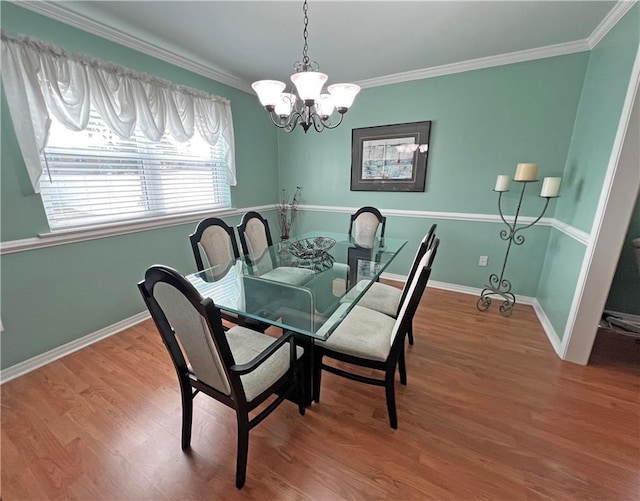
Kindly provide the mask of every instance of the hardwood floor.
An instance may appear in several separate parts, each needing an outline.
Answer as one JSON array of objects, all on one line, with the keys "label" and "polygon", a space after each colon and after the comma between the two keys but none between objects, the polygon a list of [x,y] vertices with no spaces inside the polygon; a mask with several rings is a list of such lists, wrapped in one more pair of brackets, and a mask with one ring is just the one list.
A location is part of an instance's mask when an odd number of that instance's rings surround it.
[{"label": "hardwood floor", "polygon": [[180,448],[180,396],[171,362],[150,320],[2,386],[2,497],[5,501],[35,499],[354,499],[637,500],[640,496],[640,345],[629,338],[598,337],[591,365],[584,367],[563,362],[556,356],[530,307],[519,305],[511,318],[502,318],[494,307],[484,314],[475,309],[475,297],[428,288],[414,322],[416,342],[407,353],[408,387],[396,384],[399,430],[389,428],[383,389],[360,384],[324,373],[321,402],[310,407],[302,418],[294,405],[287,402],[251,432],[247,480],[243,491],[235,489],[235,417],[232,411],[203,395],[195,400],[192,450],[184,454]]}]

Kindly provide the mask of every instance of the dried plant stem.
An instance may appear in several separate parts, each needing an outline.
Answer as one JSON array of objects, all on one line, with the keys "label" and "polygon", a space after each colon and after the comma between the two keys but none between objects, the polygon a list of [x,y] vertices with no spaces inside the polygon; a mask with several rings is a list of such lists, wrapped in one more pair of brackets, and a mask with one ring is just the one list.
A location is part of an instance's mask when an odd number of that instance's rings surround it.
[{"label": "dried plant stem", "polygon": [[289,238],[292,226],[295,221],[300,200],[301,192],[302,188],[298,186],[290,203],[288,200],[288,194],[286,189],[282,189],[280,199],[275,207],[278,214],[278,219],[277,219],[279,226],[281,239],[287,239]]}]

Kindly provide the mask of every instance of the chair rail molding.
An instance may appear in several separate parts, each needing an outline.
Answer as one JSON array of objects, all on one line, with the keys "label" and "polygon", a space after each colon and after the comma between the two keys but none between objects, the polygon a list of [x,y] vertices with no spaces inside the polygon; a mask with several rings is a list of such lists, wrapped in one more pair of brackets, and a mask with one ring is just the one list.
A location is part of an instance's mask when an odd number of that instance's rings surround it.
[{"label": "chair rail molding", "polygon": [[[228,217],[239,216],[249,211],[265,212],[275,210],[275,204],[258,206],[230,209],[148,219],[143,221],[116,223],[98,228],[83,228],[64,230],[48,233],[44,233],[32,238],[0,242],[0,255],[22,252],[43,248],[157,229],[196,222],[207,216]],[[503,222],[498,215],[488,214],[406,210],[402,209],[381,209],[382,214],[387,216],[492,223],[499,224]],[[554,218],[542,218],[538,224],[542,226],[550,226],[584,245],[588,245],[590,240],[589,234],[570,225]],[[359,207],[348,207],[317,205],[300,205],[298,209],[304,211],[341,213],[350,214],[354,213]],[[535,218],[531,217],[521,217],[520,221],[526,224],[533,222]],[[504,216],[509,222],[514,216]]]},{"label": "chair rail molding", "polygon": [[[499,215],[495,214],[462,213],[454,212],[425,211],[398,209],[380,209],[383,215],[389,217],[405,217],[447,220],[493,223],[504,224]],[[590,238],[590,234],[554,218],[542,218],[537,225],[545,226],[549,226],[563,233],[584,245],[588,245]],[[301,205],[297,208],[304,211],[341,213],[352,214],[359,208],[357,207],[329,206],[319,205]],[[521,216],[518,220],[525,224],[531,224],[536,218],[529,216]],[[513,221],[513,215],[505,215],[506,221]]]},{"label": "chair rail molding", "polygon": [[94,228],[80,228],[64,230],[41,234],[36,237],[24,239],[0,242],[0,255],[23,252],[48,247],[56,246],[109,237],[163,228],[196,222],[203,218],[212,216],[225,217],[240,216],[248,211],[270,211],[275,210],[275,204],[251,207],[227,209],[145,219],[141,221],[115,223]]}]

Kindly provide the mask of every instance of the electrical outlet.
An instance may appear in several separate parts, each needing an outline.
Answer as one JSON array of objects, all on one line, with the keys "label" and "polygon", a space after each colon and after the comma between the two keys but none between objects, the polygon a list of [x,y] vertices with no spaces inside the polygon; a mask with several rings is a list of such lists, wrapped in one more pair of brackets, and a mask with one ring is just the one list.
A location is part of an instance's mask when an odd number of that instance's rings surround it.
[{"label": "electrical outlet", "polygon": [[488,263],[488,256],[480,256],[479,261],[479,266],[486,267]]}]

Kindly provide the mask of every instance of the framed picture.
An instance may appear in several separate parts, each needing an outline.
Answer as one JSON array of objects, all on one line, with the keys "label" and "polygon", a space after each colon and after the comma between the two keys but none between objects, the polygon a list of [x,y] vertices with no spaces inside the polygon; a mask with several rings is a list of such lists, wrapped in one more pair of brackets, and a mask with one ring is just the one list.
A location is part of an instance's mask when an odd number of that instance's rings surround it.
[{"label": "framed picture", "polygon": [[431,121],[352,129],[352,150],[351,191],[425,191],[425,185]]}]

